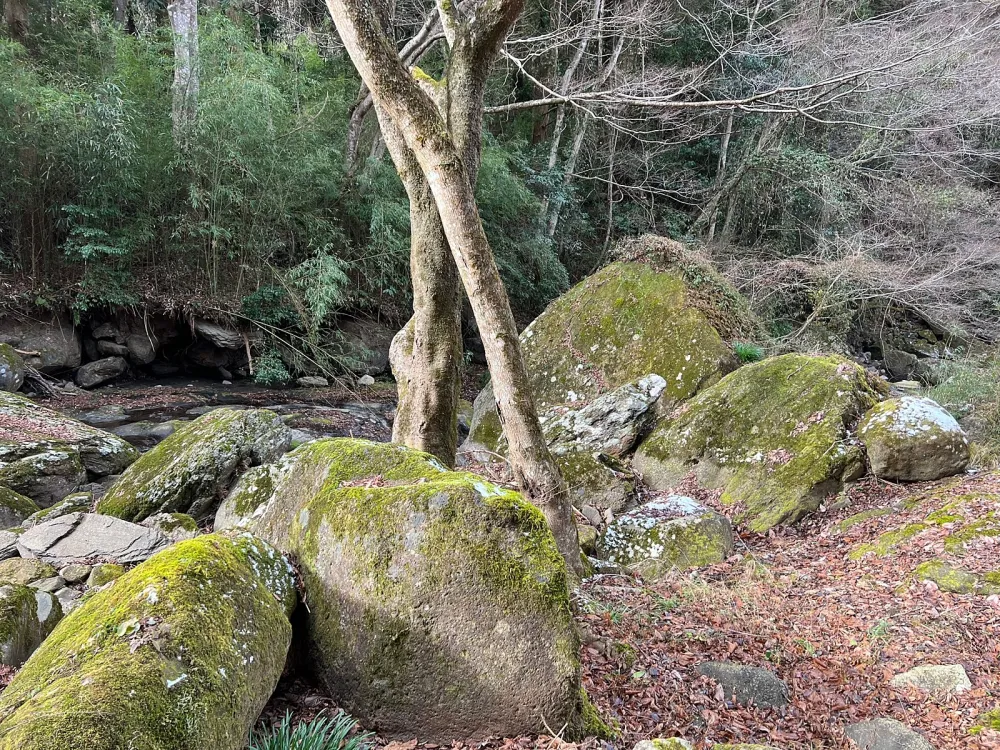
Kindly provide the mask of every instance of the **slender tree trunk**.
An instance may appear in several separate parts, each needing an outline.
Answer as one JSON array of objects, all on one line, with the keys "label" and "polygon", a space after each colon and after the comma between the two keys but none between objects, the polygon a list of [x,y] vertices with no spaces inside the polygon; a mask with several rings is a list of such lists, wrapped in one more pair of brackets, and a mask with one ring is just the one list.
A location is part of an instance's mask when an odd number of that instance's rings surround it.
[{"label": "slender tree trunk", "polygon": [[167,8],[173,34],[174,46],[174,69],[172,119],[175,142],[183,149],[187,147],[190,134],[196,120],[199,85],[198,54],[198,35],[197,0],[171,0]]},{"label": "slender tree trunk", "polygon": [[21,44],[26,44],[29,27],[29,12],[26,0],[5,0],[4,5],[4,22],[12,39]]},{"label": "slender tree trunk", "polygon": [[[433,195],[446,237],[481,331],[501,420],[508,440],[511,464],[522,493],[544,512],[568,567],[579,575],[581,563],[571,501],[556,465],[549,452],[538,418],[511,308],[478,213],[474,191],[461,147],[453,138],[428,90],[439,90],[440,84],[418,71],[412,77],[404,69],[369,0],[328,0],[328,6],[342,41],[383,116],[394,123],[418,163]],[[446,17],[451,4],[439,6],[454,58],[468,53],[469,61],[488,71],[493,56],[521,10],[521,0],[495,0],[479,7],[474,28],[461,29],[455,19]],[[458,82],[447,89],[450,96],[463,97],[468,90]],[[468,106],[466,111],[481,124],[482,107]]]}]

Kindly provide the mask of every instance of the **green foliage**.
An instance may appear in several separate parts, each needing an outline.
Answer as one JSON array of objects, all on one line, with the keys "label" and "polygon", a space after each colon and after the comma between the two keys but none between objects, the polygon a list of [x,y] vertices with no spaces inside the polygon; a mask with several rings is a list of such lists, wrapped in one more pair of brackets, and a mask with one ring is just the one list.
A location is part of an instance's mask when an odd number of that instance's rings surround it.
[{"label": "green foliage", "polygon": [[756,344],[744,342],[733,342],[733,349],[740,361],[745,364],[748,363],[758,362],[764,359],[765,355],[763,348]]},{"label": "green foliage", "polygon": [[255,731],[247,750],[367,750],[373,747],[374,736],[370,733],[354,734],[356,721],[341,710],[334,717],[321,715],[311,720],[294,724],[291,713],[287,714],[279,724],[268,731]]},{"label": "green foliage", "polygon": [[1000,464],[1000,359],[993,358],[984,362],[969,360],[951,363],[945,380],[929,390],[928,395],[944,407],[962,422],[973,438],[973,464],[990,469]]},{"label": "green foliage", "polygon": [[257,359],[255,363],[254,379],[256,383],[266,386],[284,385],[291,380],[291,376],[280,354],[276,348],[272,347],[265,350]]}]

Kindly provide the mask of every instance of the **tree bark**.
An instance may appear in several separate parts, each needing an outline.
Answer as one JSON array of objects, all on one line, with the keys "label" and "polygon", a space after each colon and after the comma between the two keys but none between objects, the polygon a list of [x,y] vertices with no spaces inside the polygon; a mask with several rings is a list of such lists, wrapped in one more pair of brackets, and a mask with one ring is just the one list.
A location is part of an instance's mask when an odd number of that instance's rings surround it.
[{"label": "tree bark", "polygon": [[[412,78],[403,67],[369,0],[328,0],[328,8],[348,52],[373,97],[384,120],[391,120],[416,159],[433,195],[444,231],[483,338],[499,412],[509,444],[509,455],[516,479],[524,495],[544,512],[561,552],[573,572],[580,574],[581,564],[577,534],[569,496],[541,430],[511,308],[478,213],[475,196],[461,147],[454,139],[427,90],[439,90],[440,84],[417,70]],[[491,0],[477,9],[475,25],[463,27],[448,12],[454,5],[439,6],[454,57],[469,55],[469,62],[482,64],[456,68],[455,73],[466,71],[485,78],[485,69],[522,9],[522,0]],[[448,86],[448,94],[473,101],[463,84],[477,84],[477,77]],[[482,106],[466,108],[470,116],[481,124]]]},{"label": "tree bark", "polygon": [[26,44],[29,27],[29,15],[28,6],[26,0],[5,0],[4,7],[4,22],[12,39],[21,44]]},{"label": "tree bark", "polygon": [[185,149],[196,118],[199,86],[198,53],[198,35],[197,0],[171,0],[167,8],[173,34],[174,58],[173,100],[172,111],[174,140],[181,148]]}]

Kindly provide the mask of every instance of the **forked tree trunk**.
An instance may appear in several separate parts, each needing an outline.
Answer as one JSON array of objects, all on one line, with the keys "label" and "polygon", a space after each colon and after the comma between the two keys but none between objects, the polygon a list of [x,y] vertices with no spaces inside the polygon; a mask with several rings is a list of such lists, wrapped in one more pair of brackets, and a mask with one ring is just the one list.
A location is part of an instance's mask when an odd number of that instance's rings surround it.
[{"label": "forked tree trunk", "polygon": [[190,134],[195,122],[199,87],[198,54],[198,35],[197,0],[171,0],[167,8],[173,34],[174,58],[173,102],[172,106],[173,132],[175,141],[182,149],[186,148]]},{"label": "forked tree trunk", "polygon": [[[499,411],[509,445],[509,454],[515,476],[524,495],[544,512],[560,549],[570,569],[579,575],[582,567],[572,505],[560,474],[549,452],[538,418],[511,308],[479,216],[474,193],[460,145],[455,142],[434,101],[416,81],[426,77],[418,71],[413,77],[403,68],[370,0],[327,0],[338,33],[383,117],[392,121],[420,166],[436,203],[443,228],[482,335]],[[458,70],[487,69],[497,48],[520,12],[522,0],[491,0],[478,9],[475,27],[462,30],[468,39],[453,41],[453,55],[470,54],[469,66]],[[452,96],[465,96],[469,91],[458,82],[447,91]],[[470,116],[482,119],[482,108],[467,107]],[[423,85],[433,90],[438,83],[423,79]]]}]

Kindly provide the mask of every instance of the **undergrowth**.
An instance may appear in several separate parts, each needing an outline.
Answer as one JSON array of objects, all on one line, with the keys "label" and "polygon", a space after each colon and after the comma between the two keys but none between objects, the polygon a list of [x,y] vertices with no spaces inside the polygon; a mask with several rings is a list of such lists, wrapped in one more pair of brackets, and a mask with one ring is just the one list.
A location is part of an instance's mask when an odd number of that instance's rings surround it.
[{"label": "undergrowth", "polygon": [[973,464],[978,467],[990,469],[1000,467],[1000,359],[992,359],[985,362],[970,360],[952,363],[946,379],[940,384],[928,390],[928,395],[953,414],[970,434],[973,440]]},{"label": "undergrowth", "polygon": [[255,732],[247,750],[368,750],[373,747],[373,735],[369,733],[354,734],[355,720],[341,710],[333,717],[321,715],[310,721],[305,721],[293,726],[292,714],[288,713],[280,724],[264,732]]}]

